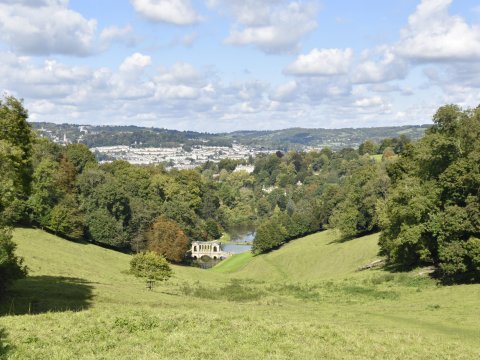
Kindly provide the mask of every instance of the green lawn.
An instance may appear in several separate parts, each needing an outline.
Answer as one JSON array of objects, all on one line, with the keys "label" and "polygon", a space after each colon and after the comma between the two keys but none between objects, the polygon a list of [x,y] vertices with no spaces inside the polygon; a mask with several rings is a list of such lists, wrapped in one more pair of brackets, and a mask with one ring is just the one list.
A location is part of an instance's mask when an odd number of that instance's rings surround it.
[{"label": "green lawn", "polygon": [[251,252],[246,252],[242,253],[236,254],[219,263],[213,268],[210,271],[222,273],[233,273],[238,271],[242,269],[252,260],[253,256]]},{"label": "green lawn", "polygon": [[268,281],[276,280],[281,281],[287,280],[292,281],[314,281],[323,279],[343,277],[354,272],[358,267],[378,258],[378,234],[368,236],[345,242],[338,242],[333,232],[325,231],[290,242],[279,249],[265,255],[254,257],[247,267],[240,267],[237,276]]},{"label": "green lawn", "polygon": [[253,257],[249,254],[237,255],[210,270],[173,266],[175,274],[171,280],[148,291],[144,282],[127,274],[130,256],[90,245],[70,242],[38,230],[17,229],[13,237],[30,270],[30,277],[17,283],[8,298],[1,304],[0,333],[1,351],[4,358],[15,359],[286,359],[472,359],[480,358],[480,285],[439,286],[432,280],[418,274],[419,270],[404,274],[393,274],[380,270],[356,272],[357,267],[377,258],[377,236],[373,235],[343,243],[337,242],[334,232],[324,232],[294,241],[267,255]]}]

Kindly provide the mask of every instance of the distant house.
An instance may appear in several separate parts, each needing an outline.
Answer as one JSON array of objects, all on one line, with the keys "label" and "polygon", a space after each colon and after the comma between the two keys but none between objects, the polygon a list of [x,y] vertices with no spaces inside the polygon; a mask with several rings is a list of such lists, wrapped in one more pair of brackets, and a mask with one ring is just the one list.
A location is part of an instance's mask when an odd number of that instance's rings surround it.
[{"label": "distant house", "polygon": [[254,170],[254,166],[252,165],[237,165],[234,171],[234,172],[243,171],[244,171],[250,174],[251,172],[252,174]]}]

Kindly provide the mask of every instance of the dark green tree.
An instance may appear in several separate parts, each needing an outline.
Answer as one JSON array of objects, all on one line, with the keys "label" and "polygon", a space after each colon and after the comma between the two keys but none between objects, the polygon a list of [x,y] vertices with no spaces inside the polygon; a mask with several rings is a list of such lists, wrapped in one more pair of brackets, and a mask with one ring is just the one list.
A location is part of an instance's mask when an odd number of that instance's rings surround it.
[{"label": "dark green tree", "polygon": [[385,201],[379,204],[380,223],[383,229],[380,241],[381,249],[391,263],[406,267],[428,264],[437,265],[445,281],[480,281],[480,269],[478,265],[478,247],[480,232],[480,108],[462,111],[458,106],[448,105],[439,109],[433,117],[434,125],[417,144],[408,146],[401,157],[389,165],[387,169],[393,184]]},{"label": "dark green tree", "polygon": [[25,203],[29,195],[32,172],[32,143],[33,135],[30,126],[27,121],[28,114],[21,101],[9,96],[0,101],[0,298],[2,298],[6,289],[13,281],[26,275],[26,269],[22,265],[22,260],[15,255],[15,245],[12,241],[11,233],[9,227],[15,222],[24,217]]}]

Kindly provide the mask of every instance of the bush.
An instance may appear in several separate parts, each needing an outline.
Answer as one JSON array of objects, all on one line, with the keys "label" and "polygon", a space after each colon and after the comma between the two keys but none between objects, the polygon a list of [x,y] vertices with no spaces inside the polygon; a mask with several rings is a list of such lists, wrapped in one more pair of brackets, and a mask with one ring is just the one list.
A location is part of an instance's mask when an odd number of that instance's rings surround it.
[{"label": "bush", "polygon": [[130,263],[130,272],[134,275],[138,277],[143,277],[157,280],[161,281],[165,281],[169,279],[172,275],[172,271],[169,264],[163,256],[159,255],[155,252],[149,251],[150,252],[141,253],[134,255]]},{"label": "bush", "polygon": [[14,252],[16,246],[11,239],[11,234],[9,230],[4,228],[0,228],[0,298],[3,298],[4,293],[7,288],[14,280],[22,278],[26,276],[27,270],[25,266],[23,266],[23,259],[16,256]]}]

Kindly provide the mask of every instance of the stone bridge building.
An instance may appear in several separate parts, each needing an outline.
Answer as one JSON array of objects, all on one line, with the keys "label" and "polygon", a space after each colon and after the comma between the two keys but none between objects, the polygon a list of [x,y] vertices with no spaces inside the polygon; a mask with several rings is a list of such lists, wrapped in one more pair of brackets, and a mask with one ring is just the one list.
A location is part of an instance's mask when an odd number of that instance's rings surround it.
[{"label": "stone bridge building", "polygon": [[199,259],[203,256],[207,256],[215,260],[220,259],[224,259],[234,254],[230,252],[223,251],[221,242],[217,241],[203,242],[205,241],[193,241],[191,247],[190,251],[192,259]]}]

